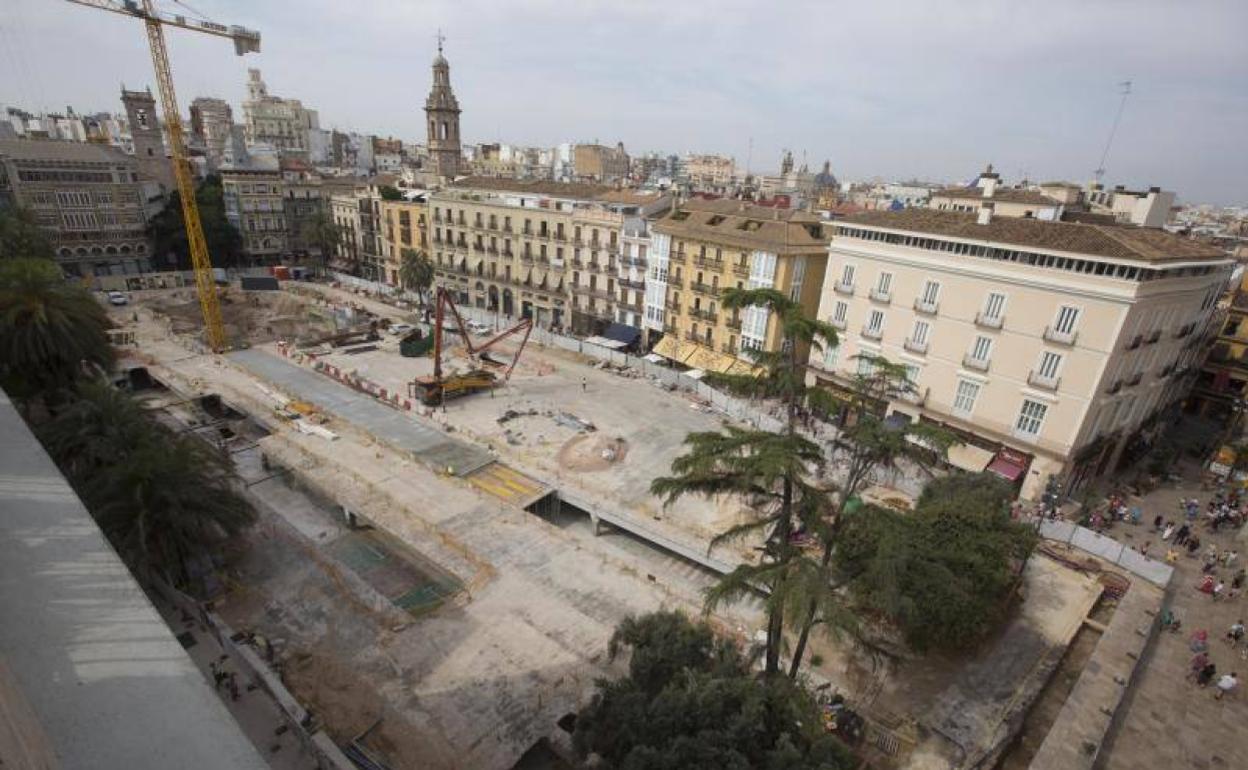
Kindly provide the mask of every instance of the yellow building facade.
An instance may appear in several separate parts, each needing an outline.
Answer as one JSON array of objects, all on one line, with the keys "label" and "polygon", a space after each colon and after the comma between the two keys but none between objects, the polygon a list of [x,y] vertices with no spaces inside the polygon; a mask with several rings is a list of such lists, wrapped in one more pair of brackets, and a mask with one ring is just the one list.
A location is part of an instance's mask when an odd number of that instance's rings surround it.
[{"label": "yellow building facade", "polygon": [[403,250],[412,249],[429,254],[428,229],[428,207],[426,201],[393,201],[381,200],[379,206],[381,222],[383,282],[393,286],[400,286],[400,274]]}]

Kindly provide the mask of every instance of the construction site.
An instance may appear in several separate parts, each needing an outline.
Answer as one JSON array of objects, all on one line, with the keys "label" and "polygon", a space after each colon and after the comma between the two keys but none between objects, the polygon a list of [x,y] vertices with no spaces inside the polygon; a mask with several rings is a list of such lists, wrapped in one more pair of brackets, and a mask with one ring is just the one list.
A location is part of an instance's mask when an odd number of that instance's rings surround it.
[{"label": "construction site", "polygon": [[[192,428],[211,425],[231,454],[261,517],[216,590],[212,607],[232,627],[270,639],[280,680],[338,743],[363,752],[382,766],[467,768],[560,767],[571,757],[569,718],[589,700],[595,679],[619,669],[606,660],[606,641],[621,618],[665,607],[701,613],[703,592],[717,577],[756,555],[755,542],[709,548],[711,537],[751,516],[741,499],[689,499],[668,506],[649,492],[652,479],[667,473],[687,434],[747,420],[766,425],[768,405],[737,405],[730,411],[668,377],[555,345],[526,326],[447,306],[422,309],[324,283],[284,282],[272,292],[223,288],[218,299],[233,351],[209,353],[195,322],[196,303],[188,289],[135,292],[130,306],[111,311],[128,340],[127,365],[152,377],[177,420]],[[1048,544],[1028,562],[1021,610],[982,648],[957,659],[875,655],[816,636],[811,685],[843,693],[868,724],[859,749],[872,767],[967,767],[1026,766],[1063,715],[1070,694],[1103,652],[1098,639],[1160,607],[1162,588],[1133,577],[1124,614],[1121,571],[1074,548]],[[748,647],[765,627],[760,597],[721,608],[709,619]],[[906,507],[915,489],[885,478],[867,494],[889,505]]]}]

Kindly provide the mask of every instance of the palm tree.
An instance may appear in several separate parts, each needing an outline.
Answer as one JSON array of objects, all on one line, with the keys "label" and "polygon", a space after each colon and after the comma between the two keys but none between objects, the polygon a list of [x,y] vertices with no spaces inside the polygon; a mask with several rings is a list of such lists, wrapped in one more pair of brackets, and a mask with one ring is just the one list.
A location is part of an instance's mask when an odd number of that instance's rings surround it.
[{"label": "palm tree", "polygon": [[782,343],[778,351],[750,351],[758,370],[751,375],[709,375],[710,382],[744,396],[778,398],[786,409],[786,421],[780,433],[729,427],[722,432],[693,433],[686,437],[687,452],[672,462],[672,476],[654,479],[651,489],[669,504],[687,494],[710,496],[733,494],[747,498],[758,515],[754,519],[717,535],[711,542],[711,549],[724,541],[762,533],[764,537],[763,555],[758,563],[742,565],[721,579],[706,595],[708,612],[723,601],[739,597],[762,587],[767,589],[768,626],[764,668],[768,676],[779,672],[785,621],[796,601],[792,589],[803,589],[796,606],[805,607],[812,581],[806,578],[810,568],[791,539],[798,530],[817,527],[832,505],[827,491],[814,484],[811,475],[824,465],[821,447],[797,433],[798,410],[811,398],[800,356],[809,349],[837,343],[836,329],[830,325],[805,316],[801,305],[775,289],[725,289],[720,301],[725,309],[767,313],[780,327]]},{"label": "palm tree", "polygon": [[6,385],[19,397],[57,398],[56,393],[73,386],[96,369],[106,369],[114,361],[106,330],[111,326],[103,307],[84,288],[66,282],[53,262],[39,259],[16,259],[0,262],[0,372]]},{"label": "palm tree", "polygon": [[224,453],[194,436],[174,433],[152,421],[131,397],[102,384],[81,389],[80,397],[39,431],[47,448],[74,485],[93,517],[135,573],[142,576],[156,570],[166,573],[178,583],[186,583],[186,560],[214,549],[255,521],[254,511],[237,490],[232,465]]},{"label": "palm tree", "polygon": [[427,294],[432,285],[434,277],[434,268],[432,262],[423,250],[404,248],[401,252],[401,262],[399,276],[403,288],[417,292],[422,305],[427,305]]}]

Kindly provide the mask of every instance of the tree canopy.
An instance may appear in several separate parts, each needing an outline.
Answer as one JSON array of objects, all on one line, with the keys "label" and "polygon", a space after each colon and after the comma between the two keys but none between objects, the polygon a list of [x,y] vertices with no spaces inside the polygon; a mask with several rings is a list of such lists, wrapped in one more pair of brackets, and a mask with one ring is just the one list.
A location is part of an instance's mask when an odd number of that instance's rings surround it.
[{"label": "tree canopy", "polygon": [[32,213],[24,208],[0,206],[0,259],[19,259],[23,258],[52,259],[54,255],[51,241],[45,231],[39,227]]},{"label": "tree canopy", "polygon": [[383,200],[390,201],[396,201],[403,200],[402,192],[395,187],[390,185],[382,185],[378,188],[381,199]]},{"label": "tree canopy", "polygon": [[599,680],[593,701],[578,715],[574,743],[582,754],[598,754],[606,767],[630,770],[749,770],[753,768],[841,770],[855,766],[853,755],[843,744],[823,731],[818,706],[807,692],[786,677],[756,678],[733,643],[717,638],[705,622],[694,623],[678,612],[659,612],[625,620],[614,633],[608,650],[612,658],[626,649],[631,653],[628,675],[616,681]]},{"label": "tree canopy", "polygon": [[404,288],[417,292],[422,302],[427,304],[427,294],[433,283],[434,275],[434,266],[426,253],[418,249],[404,248],[401,252],[401,261],[399,273],[400,280]]},{"label": "tree canopy", "polygon": [[0,376],[6,389],[17,398],[47,397],[72,386],[89,375],[91,366],[107,369],[114,357],[106,332],[111,325],[101,304],[80,285],[67,282],[54,262],[43,259],[13,259],[0,262]]},{"label": "tree canopy", "polygon": [[[213,267],[227,268],[238,266],[242,255],[243,239],[237,228],[226,219],[222,184],[219,175],[210,175],[197,187],[196,196],[203,230]],[[171,193],[165,207],[148,223],[148,231],[153,241],[153,258],[158,264],[163,261],[170,268],[186,270],[192,267],[179,192],[175,190]]]},{"label": "tree canopy", "polygon": [[983,473],[975,476],[957,475],[931,481],[912,512],[904,513],[868,505],[846,515],[841,542],[834,555],[836,568],[847,577],[850,590],[861,608],[880,615],[900,631],[909,645],[918,650],[963,648],[979,640],[1000,622],[1010,605],[1021,569],[1037,538],[1029,526],[1011,520],[1008,507],[1014,491],[1002,481]]},{"label": "tree canopy", "polygon": [[188,559],[214,549],[255,521],[253,509],[235,488],[233,467],[225,454],[193,434],[177,434],[150,419],[129,395],[99,383],[82,386],[76,400],[40,428],[40,437],[110,541],[133,570],[140,575],[155,569],[184,584]]}]

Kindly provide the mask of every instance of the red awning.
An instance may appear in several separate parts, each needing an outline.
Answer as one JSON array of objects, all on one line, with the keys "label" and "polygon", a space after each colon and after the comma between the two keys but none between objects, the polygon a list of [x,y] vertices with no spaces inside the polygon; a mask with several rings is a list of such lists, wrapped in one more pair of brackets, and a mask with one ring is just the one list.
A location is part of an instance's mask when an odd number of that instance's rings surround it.
[{"label": "red awning", "polygon": [[1017,482],[1025,472],[1026,468],[1001,455],[999,455],[992,460],[985,471],[993,473],[1011,482]]}]

